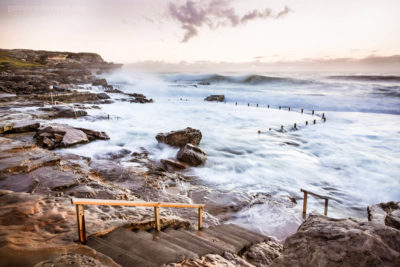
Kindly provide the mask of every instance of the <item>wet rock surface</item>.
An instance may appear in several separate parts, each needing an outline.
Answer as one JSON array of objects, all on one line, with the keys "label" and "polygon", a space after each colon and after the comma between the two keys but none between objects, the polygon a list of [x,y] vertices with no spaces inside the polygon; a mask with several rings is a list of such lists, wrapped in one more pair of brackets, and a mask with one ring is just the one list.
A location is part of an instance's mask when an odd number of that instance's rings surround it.
[{"label": "wet rock surface", "polygon": [[182,147],[189,143],[195,146],[199,145],[202,138],[202,134],[199,130],[188,127],[182,130],[174,131],[173,131],[166,133],[161,133],[157,134],[156,138],[158,142],[167,144],[171,146],[178,147]]},{"label": "wet rock surface", "polygon": [[399,266],[400,262],[400,231],[391,227],[370,222],[360,222],[350,219],[336,219],[330,218],[320,215],[310,215],[308,219],[302,224],[296,233],[285,240],[283,252],[281,256],[274,260],[270,266],[378,266]]},{"label": "wet rock surface", "polygon": [[134,93],[132,94],[127,94],[131,97],[133,97],[130,100],[131,103],[142,103],[140,104],[149,103],[153,103],[153,99],[147,99],[147,97],[142,94]]},{"label": "wet rock surface", "polygon": [[177,159],[182,162],[189,164],[191,166],[198,166],[202,164],[206,161],[207,156],[205,152],[201,149],[198,147],[191,144],[186,144],[185,146],[180,149],[177,155]]},{"label": "wet rock surface", "polygon": [[[90,267],[94,266],[103,267],[111,266],[100,262],[99,260],[94,259],[94,258],[79,254],[74,254],[70,253],[72,254],[66,254],[59,256],[56,257],[50,260],[43,261],[39,263],[38,263],[33,267],[65,267],[63,266],[70,267]],[[115,264],[114,266],[120,266],[116,264]]]},{"label": "wet rock surface", "polygon": [[208,96],[203,100],[208,101],[212,101],[221,102],[225,101],[225,96],[223,95],[211,95],[209,96]]},{"label": "wet rock surface", "polygon": [[377,223],[385,225],[396,228],[396,229],[400,230],[400,202],[395,202],[391,201],[393,202],[382,203],[375,205],[370,206],[367,208],[368,214],[368,220]]}]

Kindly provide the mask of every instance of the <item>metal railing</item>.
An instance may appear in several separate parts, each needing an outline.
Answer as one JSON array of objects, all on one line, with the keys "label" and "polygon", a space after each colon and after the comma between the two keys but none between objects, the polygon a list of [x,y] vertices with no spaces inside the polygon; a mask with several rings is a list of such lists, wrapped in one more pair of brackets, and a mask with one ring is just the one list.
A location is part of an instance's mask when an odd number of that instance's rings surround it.
[{"label": "metal railing", "polygon": [[314,196],[325,200],[325,204],[324,215],[327,216],[328,208],[328,203],[329,197],[321,195],[311,192],[307,190],[301,189],[301,192],[304,192],[303,210],[303,216],[305,217],[307,209],[307,200],[308,194],[309,194]]},{"label": "metal railing", "polygon": [[139,202],[119,200],[92,199],[76,198],[72,198],[71,201],[72,204],[76,205],[77,219],[79,241],[84,244],[86,243],[86,232],[85,225],[84,210],[83,205],[96,205],[119,206],[142,207],[154,207],[156,230],[159,231],[161,230],[160,217],[160,208],[198,208],[198,229],[200,230],[202,227],[202,212],[205,205],[203,204],[194,204],[174,203],[152,202]]}]

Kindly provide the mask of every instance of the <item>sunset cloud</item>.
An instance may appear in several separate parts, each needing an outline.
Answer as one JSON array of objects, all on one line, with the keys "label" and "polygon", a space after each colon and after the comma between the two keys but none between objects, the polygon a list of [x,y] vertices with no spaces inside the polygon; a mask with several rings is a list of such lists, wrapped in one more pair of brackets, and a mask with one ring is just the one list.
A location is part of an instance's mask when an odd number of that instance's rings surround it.
[{"label": "sunset cloud", "polygon": [[181,24],[181,27],[184,31],[184,36],[181,42],[186,42],[199,33],[199,28],[205,25],[212,29],[215,29],[221,27],[235,27],[256,19],[265,19],[269,18],[274,19],[278,19],[283,17],[293,10],[286,6],[281,11],[275,12],[269,8],[261,10],[254,9],[243,15],[239,15],[231,4],[231,1],[227,0],[212,0],[207,2],[203,1],[196,1],[188,0],[183,4],[168,3],[168,11],[171,18],[177,21]]}]

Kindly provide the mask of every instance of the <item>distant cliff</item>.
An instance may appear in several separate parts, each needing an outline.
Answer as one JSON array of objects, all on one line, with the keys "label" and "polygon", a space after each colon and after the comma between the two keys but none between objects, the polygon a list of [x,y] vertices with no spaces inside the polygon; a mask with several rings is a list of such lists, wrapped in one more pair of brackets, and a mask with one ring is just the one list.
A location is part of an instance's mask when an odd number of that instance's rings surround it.
[{"label": "distant cliff", "polygon": [[69,84],[89,84],[93,82],[97,79],[96,75],[119,68],[123,65],[105,62],[100,55],[93,53],[78,53],[66,52],[40,51],[21,49],[5,50],[7,49],[0,49],[0,92],[21,95],[48,93],[51,90],[59,92],[61,87],[70,87]]}]

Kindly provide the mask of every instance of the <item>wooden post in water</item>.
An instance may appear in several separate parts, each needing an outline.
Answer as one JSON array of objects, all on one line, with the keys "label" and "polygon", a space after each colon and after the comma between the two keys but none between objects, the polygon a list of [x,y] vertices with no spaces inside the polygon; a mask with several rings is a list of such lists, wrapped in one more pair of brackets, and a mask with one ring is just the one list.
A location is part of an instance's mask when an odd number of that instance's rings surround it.
[{"label": "wooden post in water", "polygon": [[285,129],[284,128],[282,124],[281,126],[281,130]]},{"label": "wooden post in water", "polygon": [[303,216],[307,215],[306,214],[307,206],[307,198],[308,194],[307,191],[304,191],[303,207]]},{"label": "wooden post in water", "polygon": [[279,106],[279,110],[281,110],[281,106]]},{"label": "wooden post in water", "polygon": [[85,227],[84,210],[83,205],[76,205],[77,220],[78,228],[78,235],[80,243],[85,244],[86,244],[86,232]]},{"label": "wooden post in water", "polygon": [[250,106],[249,102],[248,105],[249,106]]},{"label": "wooden post in water", "polygon": [[323,121],[326,122],[326,117],[325,118],[324,116]]},{"label": "wooden post in water", "polygon": [[313,109],[312,111],[312,115],[314,115],[315,111]]},{"label": "wooden post in water", "polygon": [[269,103],[267,107],[269,110],[270,106]]},{"label": "wooden post in water", "polygon": [[325,204],[324,215],[327,216],[328,208],[328,200],[326,197],[325,202]]},{"label": "wooden post in water", "polygon": [[304,109],[302,107],[301,112],[302,114],[304,110]]},{"label": "wooden post in water", "polygon": [[316,124],[316,120],[314,118],[313,123],[314,124]]},{"label": "wooden post in water", "polygon": [[306,121],[305,123],[306,127],[308,125],[308,121]]},{"label": "wooden post in water", "polygon": [[160,223],[160,208],[159,206],[155,206],[154,209],[155,214],[155,218],[156,230],[159,231],[161,230]]},{"label": "wooden post in water", "polygon": [[201,230],[202,228],[202,208],[198,208],[198,230]]},{"label": "wooden post in water", "polygon": [[295,126],[297,126],[295,122],[294,124],[294,128],[297,129],[297,127]]},{"label": "wooden post in water", "polygon": [[292,110],[290,109],[292,108],[288,107],[288,111]]}]

